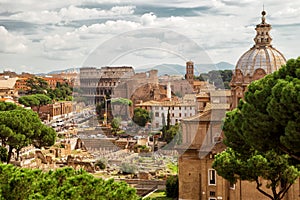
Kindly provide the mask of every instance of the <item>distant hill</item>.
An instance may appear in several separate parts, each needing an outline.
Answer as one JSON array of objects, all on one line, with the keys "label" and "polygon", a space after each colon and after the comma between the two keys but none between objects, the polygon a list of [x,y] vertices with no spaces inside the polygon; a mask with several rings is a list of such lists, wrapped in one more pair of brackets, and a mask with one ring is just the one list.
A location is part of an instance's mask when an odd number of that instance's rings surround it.
[{"label": "distant hill", "polygon": [[[135,69],[136,72],[141,72],[148,71],[152,69],[154,69],[158,70],[158,74],[159,76],[167,74],[178,75],[184,75],[185,73],[185,67],[184,65],[174,64],[161,64],[150,68]],[[195,71],[195,75],[199,75],[201,73],[206,73],[213,70],[233,70],[235,66],[229,63],[225,62],[220,62],[216,64],[196,64],[194,65]]]},{"label": "distant hill", "polygon": [[147,68],[135,69],[135,72],[143,72],[155,69],[158,70],[158,75],[161,76],[166,74],[171,75],[169,74],[176,75],[184,75],[185,73],[185,66],[177,64],[161,64],[159,65],[155,65],[157,66]]},{"label": "distant hill", "polygon": [[[184,75],[185,73],[185,65],[173,64],[159,64],[161,65],[156,65],[152,67],[144,68],[139,68],[135,69],[135,72],[143,72],[148,71],[152,69],[154,69],[158,70],[158,75],[161,76],[166,74],[173,75]],[[223,70],[227,69],[229,70],[233,70],[235,66],[227,62],[220,62],[216,64],[195,64],[195,75],[199,75],[201,73],[206,73],[213,70]],[[68,68],[70,69],[58,70],[52,71],[46,74],[56,74],[64,72],[73,72],[75,71],[79,72],[80,68]],[[40,75],[42,74],[38,74],[36,75]]]},{"label": "distant hill", "polygon": [[75,72],[73,71],[79,72],[80,70],[80,68],[67,68],[69,69],[58,70],[52,71],[46,74],[49,74],[47,75],[52,74],[58,74],[63,72],[66,73]]}]

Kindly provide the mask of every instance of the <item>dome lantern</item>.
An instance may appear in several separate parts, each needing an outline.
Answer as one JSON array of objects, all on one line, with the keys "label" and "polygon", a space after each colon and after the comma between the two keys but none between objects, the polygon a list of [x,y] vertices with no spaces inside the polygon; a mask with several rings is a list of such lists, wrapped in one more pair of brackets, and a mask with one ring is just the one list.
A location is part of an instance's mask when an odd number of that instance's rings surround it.
[{"label": "dome lantern", "polygon": [[264,11],[262,11],[262,22],[260,24],[256,25],[256,27],[255,29],[257,33],[255,39],[254,37],[255,45],[258,46],[271,46],[271,43],[272,39],[269,33],[272,28],[271,25],[266,23],[266,19],[265,18],[266,12]]}]

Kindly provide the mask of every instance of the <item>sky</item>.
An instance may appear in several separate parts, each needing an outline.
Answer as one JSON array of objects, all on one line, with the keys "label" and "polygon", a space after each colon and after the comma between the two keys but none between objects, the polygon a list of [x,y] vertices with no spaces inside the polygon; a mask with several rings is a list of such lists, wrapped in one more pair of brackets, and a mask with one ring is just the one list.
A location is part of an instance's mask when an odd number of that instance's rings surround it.
[{"label": "sky", "polygon": [[94,66],[98,67],[110,65],[130,65],[136,67],[147,67],[158,64],[168,63],[185,65],[186,60],[192,60],[196,63],[216,63],[224,61],[235,65],[240,56],[254,45],[255,25],[261,23],[261,12],[264,6],[266,13],[266,22],[272,25],[271,35],[273,39],[272,45],[283,53],[287,59],[300,57],[299,49],[300,43],[299,37],[300,33],[300,1],[290,0],[267,0],[263,1],[253,0],[151,0],[144,1],[136,0],[62,0],[41,1],[33,0],[0,0],[0,71],[7,70],[18,72],[45,73],[56,70],[79,67]]}]

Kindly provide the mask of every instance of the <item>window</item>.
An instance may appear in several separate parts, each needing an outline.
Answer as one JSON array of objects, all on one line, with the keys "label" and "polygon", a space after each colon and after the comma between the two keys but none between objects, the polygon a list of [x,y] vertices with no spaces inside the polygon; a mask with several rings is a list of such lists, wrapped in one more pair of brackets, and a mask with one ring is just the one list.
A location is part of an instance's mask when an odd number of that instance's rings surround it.
[{"label": "window", "polygon": [[208,172],[208,181],[209,185],[216,185],[216,171],[213,169],[209,169]]},{"label": "window", "polygon": [[207,200],[216,200],[216,198],[214,197],[209,197],[209,199]]},{"label": "window", "polygon": [[159,117],[159,112],[155,112],[155,117]]},{"label": "window", "polygon": [[179,117],[181,117],[181,113],[179,113]]}]

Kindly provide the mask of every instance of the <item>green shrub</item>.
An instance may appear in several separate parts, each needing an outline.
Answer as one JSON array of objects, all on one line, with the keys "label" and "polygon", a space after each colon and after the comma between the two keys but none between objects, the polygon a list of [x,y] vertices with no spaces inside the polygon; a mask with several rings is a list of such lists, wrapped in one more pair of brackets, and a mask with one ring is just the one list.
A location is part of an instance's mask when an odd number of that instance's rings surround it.
[{"label": "green shrub", "polygon": [[96,161],[95,166],[98,166],[101,170],[102,168],[102,170],[106,168],[107,165],[107,161],[103,159],[100,159]]},{"label": "green shrub", "polygon": [[122,163],[121,167],[120,171],[121,170],[123,174],[135,174],[137,171],[137,166],[133,164],[127,163]]},{"label": "green shrub", "polygon": [[166,181],[166,193],[167,197],[176,198],[179,196],[178,178],[178,176],[177,175],[175,176],[169,176]]}]

